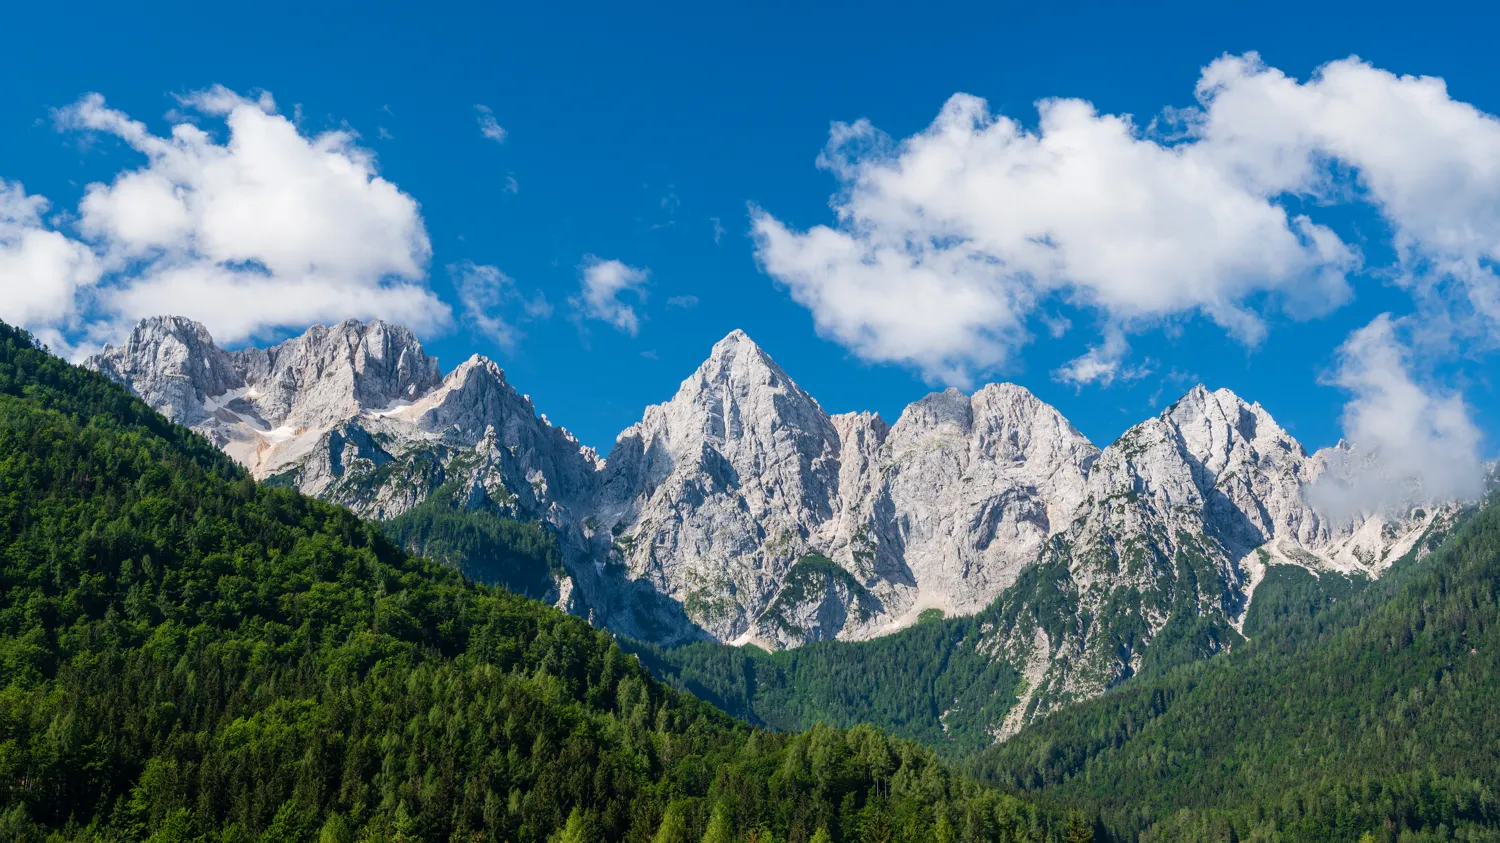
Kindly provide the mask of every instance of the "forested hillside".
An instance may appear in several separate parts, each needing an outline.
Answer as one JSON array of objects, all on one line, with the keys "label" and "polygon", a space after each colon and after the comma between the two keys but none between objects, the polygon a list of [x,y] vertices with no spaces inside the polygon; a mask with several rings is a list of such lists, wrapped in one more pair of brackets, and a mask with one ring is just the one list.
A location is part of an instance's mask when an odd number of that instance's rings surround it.
[{"label": "forested hillside", "polygon": [[1056,713],[980,757],[977,766],[991,781],[1095,805],[1121,837],[1153,841],[1291,840],[1345,841],[1500,840],[1500,529],[1500,508],[1491,505],[1472,515],[1444,546],[1420,561],[1409,560],[1364,589],[1350,588],[1340,600],[1307,599],[1306,583],[1286,589],[1289,599],[1265,603],[1265,613],[1280,612],[1279,622],[1264,624],[1249,645],[1225,656],[1130,682],[1096,700]]},{"label": "forested hillside", "polygon": [[[1052,565],[1034,566],[992,606],[976,616],[946,619],[933,616],[902,632],[863,642],[823,642],[776,653],[706,642],[668,648],[627,641],[656,677],[746,720],[784,730],[804,729],[819,722],[845,726],[867,723],[930,746],[951,759],[966,758],[995,744],[995,729],[1015,703],[1022,678],[1008,661],[983,648],[985,628],[1012,622],[1015,611],[1037,608],[1053,624],[1071,616],[1069,607],[1057,605],[1063,598]],[[1312,616],[1338,599],[1358,592],[1369,581],[1330,573],[1318,578],[1297,567],[1277,566],[1259,587],[1243,628],[1251,637],[1283,628],[1292,620]],[[1152,676],[1220,651],[1208,637],[1217,631],[1187,616],[1161,631],[1143,661],[1140,676]],[[1128,636],[1133,630],[1122,625],[1117,635]]]},{"label": "forested hillside", "polygon": [[555,590],[554,579],[565,574],[561,552],[556,539],[542,523],[517,521],[486,509],[466,509],[455,503],[453,491],[445,486],[438,489],[422,504],[385,523],[385,533],[400,547],[457,569],[468,579],[488,585],[499,586],[528,597],[544,599]]},{"label": "forested hillside", "polygon": [[737,717],[782,730],[798,730],[820,722],[847,727],[861,723],[877,724],[891,733],[926,744],[953,758],[976,752],[994,743],[986,725],[1000,722],[1016,700],[1015,691],[1020,676],[1008,665],[974,649],[975,618],[944,619],[936,618],[896,634],[864,642],[822,642],[773,653],[751,646],[742,648],[707,641],[667,649],[633,641],[625,642],[658,678],[710,702]]},{"label": "forested hillside", "polygon": [[449,568],[405,555],[372,524],[287,490],[258,486],[204,440],[163,420],[117,386],[39,351],[25,334],[0,325],[0,840],[303,841],[602,841],[1081,840],[1088,830],[946,772],[926,750],[868,728],[776,734],[746,726],[654,681],[604,633],[538,603],[466,580]]}]

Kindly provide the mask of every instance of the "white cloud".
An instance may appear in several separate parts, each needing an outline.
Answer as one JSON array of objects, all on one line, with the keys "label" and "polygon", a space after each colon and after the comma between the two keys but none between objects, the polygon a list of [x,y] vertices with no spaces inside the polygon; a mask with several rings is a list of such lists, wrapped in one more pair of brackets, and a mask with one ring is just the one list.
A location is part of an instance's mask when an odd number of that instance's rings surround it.
[{"label": "white cloud", "polygon": [[646,269],[632,267],[617,260],[604,260],[588,255],[581,267],[581,294],[570,300],[581,317],[603,321],[628,334],[635,335],[639,329],[639,319],[633,307],[623,302],[619,296],[632,291],[637,297],[644,298],[644,288],[650,272]]},{"label": "white cloud", "polygon": [[[32,255],[29,265],[13,259],[0,264],[0,288],[26,288],[29,303],[23,312],[11,295],[3,312],[17,322],[95,342],[116,337],[140,317],[170,312],[202,320],[219,341],[236,342],[274,328],[354,317],[396,319],[421,332],[447,324],[451,312],[425,284],[431,248],[416,201],[377,173],[373,155],[344,130],[307,136],[277,111],[269,93],[251,99],[217,86],[179,99],[200,118],[223,119],[228,136],[222,141],[179,114],[170,134],[159,136],[92,93],[54,115],[62,130],[112,135],[146,158],[144,165],[121,171],[110,182],[89,184],[79,205],[72,236],[40,220],[46,200],[11,190],[4,201],[5,253]],[[51,258],[38,257],[46,244]]]},{"label": "white cloud", "polygon": [[1314,195],[1326,201],[1347,198],[1329,166],[1332,161],[1352,170],[1357,183],[1356,199],[1373,204],[1392,227],[1402,279],[1421,294],[1434,294],[1441,287],[1452,286],[1487,323],[1492,333],[1500,329],[1500,281],[1494,273],[1500,256],[1500,120],[1450,96],[1441,78],[1398,76],[1353,58],[1327,64],[1307,83],[1299,83],[1251,56],[1222,58],[1205,69],[1197,94],[1207,105],[1196,117],[1195,134],[1255,189],[1268,193],[1292,192]]},{"label": "white cloud", "polygon": [[1086,385],[1095,384],[1107,386],[1118,380],[1126,381],[1139,380],[1152,374],[1150,367],[1129,365],[1124,361],[1129,349],[1123,330],[1116,326],[1106,326],[1103,343],[1091,347],[1082,355],[1066,363],[1053,372],[1054,380],[1071,384],[1080,389]]},{"label": "white cloud", "polygon": [[1461,397],[1424,387],[1413,376],[1409,351],[1397,338],[1396,325],[1387,314],[1352,334],[1340,348],[1338,366],[1328,380],[1353,394],[1342,415],[1345,436],[1355,447],[1324,452],[1330,469],[1308,489],[1308,499],[1333,518],[1342,519],[1358,513],[1396,513],[1413,504],[1477,498],[1483,491],[1483,467],[1480,456],[1481,435]]},{"label": "white cloud", "polygon": [[497,143],[503,143],[508,133],[497,121],[491,108],[477,103],[474,107],[478,123],[482,136]]},{"label": "white cloud", "polygon": [[72,314],[76,295],[94,284],[101,274],[99,263],[92,251],[82,244],[48,228],[42,218],[49,205],[43,197],[26,194],[21,184],[0,181],[0,320],[34,329],[51,328],[54,336],[47,340],[55,344],[56,328]]},{"label": "white cloud", "polygon": [[[1028,325],[1042,303],[1054,299],[1095,311],[1105,324],[1126,332],[1198,312],[1249,345],[1263,338],[1265,307],[1280,307],[1295,318],[1320,315],[1349,297],[1346,275],[1362,266],[1360,254],[1314,218],[1336,204],[1370,204],[1392,225],[1402,278],[1423,297],[1451,304],[1448,288],[1460,289],[1471,308],[1500,326],[1500,166],[1500,121],[1450,97],[1440,80],[1396,76],[1351,58],[1324,66],[1307,83],[1294,81],[1251,56],[1222,58],[1205,68],[1196,89],[1198,107],[1166,115],[1182,129],[1173,139],[1140,128],[1127,116],[1100,114],[1083,100],[1042,100],[1035,130],[989,112],[983,99],[955,94],[929,128],[898,143],[864,121],[835,125],[820,162],[843,186],[833,200],[838,223],[798,231],[762,209],[751,210],[758,257],[765,269],[812,311],[819,329],[867,359],[912,364],[930,378],[959,382],[1001,366],[1030,338]],[[1079,360],[1078,373],[1108,372],[1107,357],[1096,353]],[[1287,201],[1310,197],[1308,215],[1288,210]]]},{"label": "white cloud", "polygon": [[[465,319],[477,329],[492,339],[503,349],[512,350],[523,335],[517,327],[517,322],[526,319],[546,319],[552,314],[552,307],[540,291],[529,300],[519,292],[513,279],[493,266],[464,261],[447,267],[458,293]],[[520,315],[509,315],[504,311],[518,311]]]},{"label": "white cloud", "polygon": [[668,298],[666,301],[667,307],[675,307],[687,309],[695,307],[699,302],[699,297],[692,295],[682,295]]}]

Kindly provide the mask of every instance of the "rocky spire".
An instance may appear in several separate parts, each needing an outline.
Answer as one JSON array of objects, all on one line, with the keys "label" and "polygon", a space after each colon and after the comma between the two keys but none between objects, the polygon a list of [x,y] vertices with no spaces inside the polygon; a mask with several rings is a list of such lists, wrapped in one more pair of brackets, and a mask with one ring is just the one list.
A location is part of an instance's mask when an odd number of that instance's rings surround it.
[{"label": "rocky spire", "polygon": [[186,425],[201,424],[208,416],[208,400],[244,386],[243,378],[228,355],[219,348],[201,323],[178,316],[158,316],[141,320],[121,347],[105,346],[102,352],[89,358],[84,364],[125,385],[164,415]]}]

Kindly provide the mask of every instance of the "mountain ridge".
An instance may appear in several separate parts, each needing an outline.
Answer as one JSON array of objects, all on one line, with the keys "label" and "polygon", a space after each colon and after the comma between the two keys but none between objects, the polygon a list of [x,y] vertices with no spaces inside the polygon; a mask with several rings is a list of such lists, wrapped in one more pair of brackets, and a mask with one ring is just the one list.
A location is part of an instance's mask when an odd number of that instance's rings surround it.
[{"label": "mountain ridge", "polygon": [[349,320],[264,349],[220,351],[201,325],[174,316],[142,320],[127,342],[87,361],[163,411],[203,432],[255,473],[383,520],[401,516],[440,488],[453,490],[453,506],[546,523],[561,542],[565,572],[550,597],[557,605],[631,637],[663,643],[708,639],[780,649],[828,639],[861,640],[904,629],[930,610],[969,616],[985,609],[1039,564],[1057,575],[1028,594],[1013,593],[981,647],[1028,677],[1005,733],[1050,707],[1096,694],[1138,671],[1145,650],[1178,624],[1201,626],[1206,653],[1234,645],[1257,583],[1273,563],[1374,577],[1435,526],[1447,502],[1415,502],[1406,511],[1330,520],[1309,505],[1303,490],[1348,462],[1348,451],[1309,453],[1258,404],[1200,384],[1102,449],[1022,385],[991,383],[969,395],[952,388],[919,398],[890,425],[875,413],[830,414],[742,330],[729,333],[667,401],[647,407],[603,458],[552,423],[507,382],[500,366],[476,354],[446,375],[404,327]]}]

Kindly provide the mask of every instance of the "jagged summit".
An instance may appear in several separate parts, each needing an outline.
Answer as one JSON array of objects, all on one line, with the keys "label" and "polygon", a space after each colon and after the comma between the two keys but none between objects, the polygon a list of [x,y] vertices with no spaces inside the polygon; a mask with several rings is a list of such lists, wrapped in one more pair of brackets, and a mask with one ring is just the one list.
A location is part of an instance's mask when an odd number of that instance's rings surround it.
[{"label": "jagged summit", "polygon": [[410,329],[382,321],[345,320],[330,326],[313,325],[300,335],[268,347],[223,351],[200,323],[179,317],[157,317],[141,321],[121,348],[107,348],[86,364],[122,382],[170,417],[193,426],[260,477],[281,477],[307,491],[377,517],[391,517],[421,502],[436,487],[461,469],[471,490],[483,488],[498,507],[526,517],[545,517],[560,493],[590,495],[597,457],[566,432],[540,419],[530,401],[510,386],[498,364],[476,354],[446,376]]},{"label": "jagged summit", "polygon": [[728,348],[744,344],[757,348],[760,348],[749,336],[744,330],[737,328],[732,330],[722,339],[713,346],[714,351],[716,352],[724,348]]},{"label": "jagged summit", "polygon": [[734,329],[711,347],[708,355],[703,364],[705,366],[716,361],[725,361],[741,355],[758,355],[767,365],[776,366],[774,362],[766,352],[745,332],[740,329]]},{"label": "jagged summit", "polygon": [[679,396],[684,392],[728,389],[743,393],[762,387],[775,389],[782,388],[813,399],[799,388],[783,368],[742,330],[735,329],[712,346],[709,355],[693,374],[683,382]]},{"label": "jagged summit", "polygon": [[190,319],[174,316],[158,316],[141,320],[119,348],[106,345],[102,352],[86,361],[86,365],[130,386],[146,401],[165,415],[188,426],[203,422],[210,412],[209,399],[244,386],[243,376],[234,366],[228,354],[218,348],[204,325]]}]

